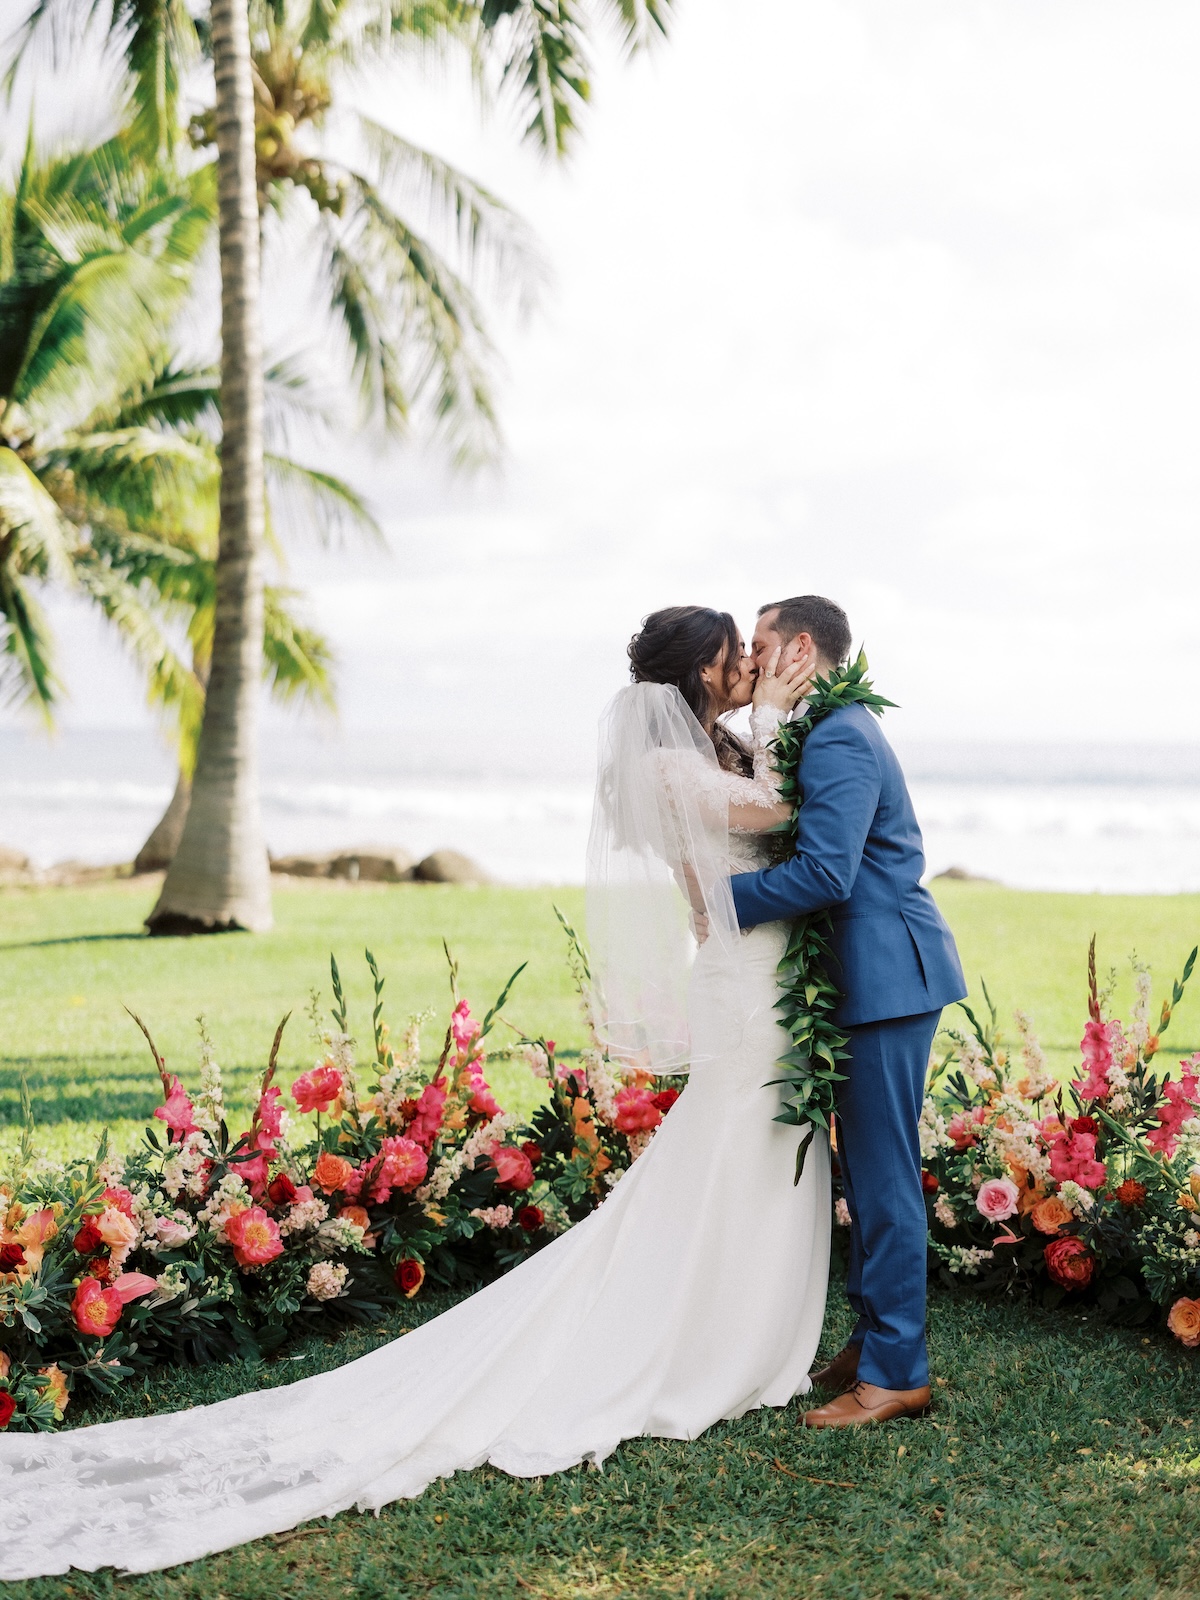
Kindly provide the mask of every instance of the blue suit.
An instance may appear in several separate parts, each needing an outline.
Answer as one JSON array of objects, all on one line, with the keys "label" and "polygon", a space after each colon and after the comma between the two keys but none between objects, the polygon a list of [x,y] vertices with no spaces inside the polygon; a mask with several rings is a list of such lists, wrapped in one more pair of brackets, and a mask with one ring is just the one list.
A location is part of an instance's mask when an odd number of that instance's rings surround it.
[{"label": "blue suit", "polygon": [[784,864],[732,877],[733,899],[742,928],[826,909],[832,913],[833,978],[843,995],[834,1020],[848,1032],[850,1057],[837,1097],[838,1151],[852,1223],[848,1295],[859,1319],[851,1340],[861,1344],[859,1377],[890,1389],[915,1389],[929,1381],[925,1341],[926,1228],[918,1134],[928,1057],[943,1006],[966,997],[966,989],[952,934],[920,879],[925,867],[921,836],[903,774],[874,714],[853,704],[827,715],[807,736],[799,774],[802,795],[796,854]]}]

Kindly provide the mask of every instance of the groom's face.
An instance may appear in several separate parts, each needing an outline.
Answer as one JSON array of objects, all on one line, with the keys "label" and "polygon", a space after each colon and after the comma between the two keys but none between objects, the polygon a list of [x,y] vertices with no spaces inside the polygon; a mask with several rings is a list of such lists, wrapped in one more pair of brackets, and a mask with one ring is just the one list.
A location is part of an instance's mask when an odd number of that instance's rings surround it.
[{"label": "groom's face", "polygon": [[751,644],[751,657],[756,672],[764,672],[777,648],[782,650],[778,666],[783,666],[798,658],[811,642],[809,635],[801,633],[790,639],[782,638],[775,626],[778,616],[778,609],[773,609],[766,612],[758,618]]}]

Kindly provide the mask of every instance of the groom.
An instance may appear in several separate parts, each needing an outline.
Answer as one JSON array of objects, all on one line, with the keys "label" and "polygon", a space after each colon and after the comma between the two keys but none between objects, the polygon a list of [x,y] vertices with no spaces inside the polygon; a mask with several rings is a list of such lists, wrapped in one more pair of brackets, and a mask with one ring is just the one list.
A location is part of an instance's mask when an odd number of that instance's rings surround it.
[{"label": "groom", "polygon": [[[921,1414],[930,1403],[925,1327],[927,1223],[922,1189],[918,1128],[929,1056],[942,1008],[967,994],[952,934],[920,879],[925,866],[921,835],[900,767],[874,715],[858,704],[837,708],[816,724],[805,742],[799,773],[802,795],[795,857],[780,865],[732,877],[733,900],[742,928],[829,909],[836,966],[829,974],[843,995],[833,1020],[849,1035],[849,1058],[837,1094],[838,1155],[851,1219],[851,1245],[847,1293],[858,1320],[847,1345],[812,1381],[844,1392],[830,1403],[805,1414],[806,1427],[840,1427]],[[753,638],[754,666],[764,672],[779,648],[781,665],[814,651],[822,676],[847,661],[851,644],[850,624],[841,608],[820,596],[802,596],[763,606]]]}]

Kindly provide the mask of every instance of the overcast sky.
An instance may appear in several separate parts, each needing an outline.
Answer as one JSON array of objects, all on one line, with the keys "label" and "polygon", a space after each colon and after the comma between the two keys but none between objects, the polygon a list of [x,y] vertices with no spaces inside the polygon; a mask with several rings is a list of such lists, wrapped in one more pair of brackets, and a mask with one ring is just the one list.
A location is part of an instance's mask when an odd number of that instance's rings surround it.
[{"label": "overcast sky", "polygon": [[[596,710],[623,678],[624,646],[643,613],[666,602],[697,601],[733,609],[749,630],[757,602],[811,589],[840,599],[867,645],[879,687],[904,706],[891,725],[908,739],[1181,740],[1196,738],[1200,320],[1200,132],[1195,101],[1200,13],[1188,0],[737,0],[682,0],[672,41],[631,66],[604,55],[583,146],[567,171],[548,171],[500,119],[481,124],[466,86],[399,70],[366,91],[376,113],[485,180],[535,224],[555,280],[532,324],[502,324],[502,415],[509,447],[504,472],[457,485],[417,449],[348,440],[332,459],[368,488],[389,534],[391,554],[302,555],[293,568],[340,649],[343,720],[396,737],[462,719],[509,720],[532,761],[590,743]],[[60,607],[71,725],[130,725],[146,718],[135,679],[93,626]]]}]

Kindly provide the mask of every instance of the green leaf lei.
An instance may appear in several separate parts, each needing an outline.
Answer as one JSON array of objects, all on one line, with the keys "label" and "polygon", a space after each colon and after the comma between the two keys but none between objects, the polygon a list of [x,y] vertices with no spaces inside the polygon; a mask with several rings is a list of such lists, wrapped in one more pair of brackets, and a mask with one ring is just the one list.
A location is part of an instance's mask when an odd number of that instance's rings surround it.
[{"label": "green leaf lei", "polygon": [[[830,978],[832,917],[828,908],[796,918],[779,969],[781,993],[777,1006],[793,1044],[778,1063],[785,1075],[770,1082],[784,1085],[783,1110],[774,1120],[789,1125],[809,1127],[798,1148],[794,1182],[799,1183],[808,1149],[819,1126],[828,1130],[835,1107],[835,1084],[846,1077],[836,1069],[848,1056],[848,1038],[831,1020],[841,994]],[[894,703],[877,694],[867,676],[868,661],[861,649],[852,665],[815,678],[804,716],[782,724],[774,741],[773,758],[781,776],[780,797],[792,804],[791,817],[777,836],[782,846],[780,860],[795,853],[801,800],[799,768],[805,742],[817,723],[834,711],[849,704],[862,704],[877,716]]]}]

